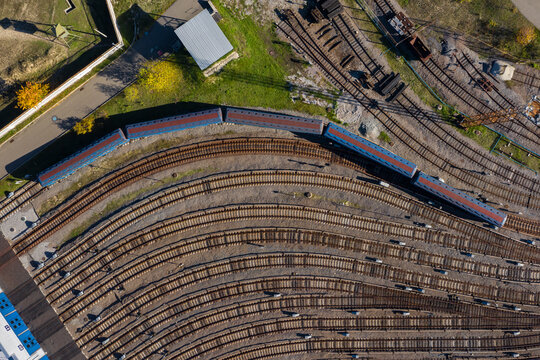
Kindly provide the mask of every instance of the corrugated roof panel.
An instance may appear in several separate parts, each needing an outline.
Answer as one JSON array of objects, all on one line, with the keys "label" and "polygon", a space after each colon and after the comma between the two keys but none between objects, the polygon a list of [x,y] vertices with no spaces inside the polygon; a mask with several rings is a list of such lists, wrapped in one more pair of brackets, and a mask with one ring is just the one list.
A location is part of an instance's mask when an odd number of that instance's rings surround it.
[{"label": "corrugated roof panel", "polygon": [[210,14],[206,9],[175,30],[176,34],[201,69],[204,70],[233,49],[230,43]]}]

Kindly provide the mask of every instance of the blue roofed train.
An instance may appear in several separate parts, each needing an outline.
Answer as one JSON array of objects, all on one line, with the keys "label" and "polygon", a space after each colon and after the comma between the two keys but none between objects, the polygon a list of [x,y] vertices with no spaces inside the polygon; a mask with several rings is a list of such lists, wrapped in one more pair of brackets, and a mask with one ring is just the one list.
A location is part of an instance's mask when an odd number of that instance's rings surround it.
[{"label": "blue roofed train", "polygon": [[468,212],[473,214],[495,226],[503,226],[506,220],[506,214],[485,204],[442,182],[419,171],[416,164],[384,148],[333,123],[326,124],[321,120],[289,115],[249,109],[231,108],[226,108],[224,117],[221,108],[207,110],[175,116],[126,126],[125,134],[119,129],[65,160],[41,173],[38,178],[42,186],[49,186],[92,161],[97,157],[112,150],[127,141],[144,137],[210,125],[224,123],[262,127],[284,130],[303,134],[320,135],[341,145],[369,159],[410,179],[413,185]]}]

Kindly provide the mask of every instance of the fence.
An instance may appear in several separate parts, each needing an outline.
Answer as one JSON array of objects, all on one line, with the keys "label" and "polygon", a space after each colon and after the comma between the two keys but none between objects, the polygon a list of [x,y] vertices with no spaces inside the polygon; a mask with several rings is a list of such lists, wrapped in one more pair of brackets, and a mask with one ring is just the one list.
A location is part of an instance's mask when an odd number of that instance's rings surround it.
[{"label": "fence", "polygon": [[[35,114],[42,108],[55,98],[82,78],[90,73],[93,69],[104,61],[124,46],[123,40],[118,28],[114,11],[111,0],[106,0],[107,5],[117,40],[117,43],[95,60],[65,82],[49,94],[35,106],[33,108],[29,109],[20,115],[0,131],[0,138],[1,138],[7,135],[19,125]],[[31,125],[30,123],[25,126]]]}]

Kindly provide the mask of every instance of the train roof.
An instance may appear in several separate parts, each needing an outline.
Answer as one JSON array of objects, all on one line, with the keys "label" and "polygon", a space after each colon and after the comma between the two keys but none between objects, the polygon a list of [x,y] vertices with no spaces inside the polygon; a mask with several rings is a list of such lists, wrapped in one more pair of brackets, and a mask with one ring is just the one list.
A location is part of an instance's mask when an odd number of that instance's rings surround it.
[{"label": "train roof", "polygon": [[343,144],[355,150],[359,150],[360,154],[366,155],[371,159],[391,168],[410,178],[413,177],[417,169],[417,165],[399,156],[384,148],[346,130],[332,123],[329,123],[325,132],[325,136],[328,136],[337,140]]},{"label": "train roof", "polygon": [[112,132],[58,163],[41,172],[38,176],[40,183],[44,186],[50,185],[57,180],[68,175],[73,172],[78,168],[92,161],[99,156],[111,151],[119,145],[127,141],[120,129],[117,129]]},{"label": "train roof", "polygon": [[222,122],[222,115],[220,107],[213,109],[207,110],[186,114],[173,116],[161,119],[129,125],[126,126],[126,135],[130,138],[140,137],[154,135],[162,133],[190,128],[202,125],[208,125],[214,123]]},{"label": "train roof", "polygon": [[421,187],[427,187],[434,191],[443,195],[460,204],[465,208],[469,208],[482,215],[490,219],[495,223],[502,227],[506,219],[506,214],[503,212],[483,203],[460,191],[424,173],[420,172],[418,178],[414,183],[424,185]]},{"label": "train roof", "polygon": [[39,344],[35,339],[26,325],[9,300],[4,292],[0,288],[0,359],[25,360],[31,359],[36,360],[47,360],[45,353]]},{"label": "train roof", "polygon": [[322,134],[323,124],[321,120],[300,117],[296,116],[258,111],[233,108],[227,108],[226,121],[227,122],[244,125],[268,127],[295,132],[318,134]]}]

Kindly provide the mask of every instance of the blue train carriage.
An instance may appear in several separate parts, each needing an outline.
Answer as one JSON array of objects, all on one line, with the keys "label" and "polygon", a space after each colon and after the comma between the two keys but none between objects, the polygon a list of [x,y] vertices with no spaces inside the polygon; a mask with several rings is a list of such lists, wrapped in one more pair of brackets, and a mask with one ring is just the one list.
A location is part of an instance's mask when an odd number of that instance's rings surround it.
[{"label": "blue train carriage", "polygon": [[369,141],[342,128],[332,123],[329,123],[324,132],[324,136],[362,155],[411,179],[412,179],[417,170],[417,165],[401,157],[396,155],[388,150]]},{"label": "blue train carriage", "polygon": [[45,170],[38,175],[38,180],[42,186],[49,186],[53,184],[57,181],[68,176],[73,173],[78,169],[92,162],[98,157],[106,154],[110,152],[128,141],[121,130],[117,129],[69,157]]},{"label": "blue train carriage", "polygon": [[458,207],[468,212],[473,214],[495,226],[502,227],[505,223],[507,216],[505,213],[481,202],[462,192],[422,172],[419,172],[418,176],[413,182],[414,185],[421,188],[430,193],[449,202]]},{"label": "blue train carriage", "polygon": [[271,128],[289,131],[297,133],[304,133],[321,135],[324,123],[320,120],[304,118],[282,114],[277,114],[259,111],[231,108],[227,108],[225,122],[241,125],[246,125]]},{"label": "blue train carriage", "polygon": [[48,360],[47,356],[7,297],[4,292],[0,288],[0,359],[25,359]]},{"label": "blue train carriage", "polygon": [[126,126],[126,134],[128,139],[133,139],[182,130],[213,124],[222,123],[222,112],[220,108],[213,109],[181,115],[177,115],[157,120],[150,121]]}]

